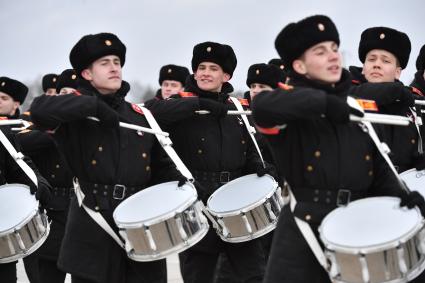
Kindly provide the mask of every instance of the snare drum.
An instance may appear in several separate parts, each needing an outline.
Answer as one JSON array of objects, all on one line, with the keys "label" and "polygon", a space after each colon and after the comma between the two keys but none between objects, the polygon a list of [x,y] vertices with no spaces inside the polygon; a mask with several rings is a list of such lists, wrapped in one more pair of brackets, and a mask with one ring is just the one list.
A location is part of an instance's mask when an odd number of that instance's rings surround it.
[{"label": "snare drum", "polygon": [[372,197],[351,202],[348,206],[335,209],[325,217],[319,229],[320,235],[326,249],[326,254],[331,263],[330,276],[334,282],[353,283],[398,283],[410,281],[421,273],[425,268],[425,240],[424,221],[418,209],[399,208],[400,199],[393,197]]},{"label": "snare drum", "polygon": [[203,238],[208,231],[209,227],[206,217],[202,214],[203,204],[197,200],[197,196],[196,189],[190,184],[186,184],[179,188],[176,181],[159,184],[145,189],[139,192],[125,200],[114,210],[113,217],[120,231],[121,236],[125,239],[127,253],[129,258],[136,261],[152,261],[161,259],[171,254],[182,252],[195,244]]},{"label": "snare drum", "polygon": [[425,170],[419,171],[415,169],[411,169],[404,172],[400,173],[401,178],[406,184],[411,191],[418,191],[421,195],[425,197]]},{"label": "snare drum", "polygon": [[47,238],[50,228],[47,217],[44,213],[40,213],[37,201],[34,196],[30,194],[30,190],[28,186],[20,184],[7,184],[0,187],[0,263],[6,263],[15,261],[30,254],[39,248]]},{"label": "snare drum", "polygon": [[236,243],[248,241],[259,237],[273,230],[276,226],[277,220],[284,203],[281,193],[281,190],[277,183],[271,176],[267,175],[259,177],[255,174],[251,174],[236,179],[222,186],[211,195],[207,202],[207,211],[219,225],[217,232],[220,237],[223,241]]}]

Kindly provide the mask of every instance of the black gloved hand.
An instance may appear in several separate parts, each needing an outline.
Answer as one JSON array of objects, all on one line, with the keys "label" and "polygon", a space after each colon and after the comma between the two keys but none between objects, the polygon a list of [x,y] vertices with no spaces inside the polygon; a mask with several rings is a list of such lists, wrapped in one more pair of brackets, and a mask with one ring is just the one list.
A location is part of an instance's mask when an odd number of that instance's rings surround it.
[{"label": "black gloved hand", "polygon": [[200,110],[207,110],[211,113],[210,114],[215,116],[219,118],[221,118],[227,115],[228,110],[228,106],[224,103],[220,103],[214,100],[205,98],[199,98],[199,104]]},{"label": "black gloved hand", "polygon": [[105,128],[118,128],[119,126],[119,116],[117,112],[110,107],[103,101],[99,98],[97,101],[97,111],[96,115],[99,119],[100,121],[100,125]]},{"label": "black gloved hand", "polygon": [[37,178],[38,184],[38,188],[33,183],[30,187],[30,190],[31,194],[35,194],[35,198],[40,201],[40,205],[45,208],[48,204],[52,196],[51,195],[51,191],[52,187],[51,186],[45,178],[38,174]]},{"label": "black gloved hand", "polygon": [[401,201],[400,205],[401,207],[405,206],[409,208],[410,209],[415,207],[416,206],[420,209],[422,216],[424,216],[425,218],[425,200],[423,196],[418,192],[417,191],[413,191],[409,193],[403,191],[400,196]]},{"label": "black gloved hand", "polygon": [[415,165],[416,170],[420,171],[425,169],[425,155],[423,152],[422,154],[417,152],[416,152],[413,157],[414,167]]},{"label": "black gloved hand", "polygon": [[258,177],[261,177],[267,174],[271,176],[275,179],[277,178],[277,173],[275,168],[273,165],[266,163],[265,164],[265,168],[261,162],[257,167],[256,173]]},{"label": "black gloved hand", "polygon": [[189,182],[187,178],[185,176],[181,175],[180,175],[177,180],[178,182],[178,187],[182,187],[185,183],[186,185],[186,182]]},{"label": "black gloved hand", "polygon": [[350,121],[349,116],[351,114],[361,117],[363,117],[364,113],[357,109],[350,107],[347,102],[345,97],[338,97],[334,95],[329,95],[328,93],[327,98],[327,102],[325,116],[331,121],[337,123],[347,123]]}]

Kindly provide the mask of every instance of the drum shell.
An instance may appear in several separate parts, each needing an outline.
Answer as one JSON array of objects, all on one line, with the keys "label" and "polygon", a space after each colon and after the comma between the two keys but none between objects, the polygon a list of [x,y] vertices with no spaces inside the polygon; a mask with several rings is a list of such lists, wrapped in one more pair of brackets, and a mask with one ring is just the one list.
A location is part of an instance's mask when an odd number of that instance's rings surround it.
[{"label": "drum shell", "polygon": [[[249,241],[264,235],[275,229],[280,212],[283,205],[282,200],[281,190],[278,186],[272,193],[256,203],[250,206],[238,211],[226,213],[215,213],[209,209],[211,215],[221,227],[220,231],[216,231],[223,241],[234,243],[244,242]],[[249,224],[251,231],[249,231],[243,217],[245,216]]]},{"label": "drum shell", "polygon": [[[140,227],[128,226],[117,223],[120,230],[120,234],[126,239],[126,245],[129,245],[128,250],[128,257],[133,260],[138,261],[152,261],[164,258],[171,254],[183,251],[192,246],[203,238],[207,233],[209,228],[208,221],[202,213],[203,205],[199,201],[195,201],[190,204],[181,212],[175,212],[173,216],[169,215],[160,219],[155,220],[150,223],[141,223]],[[149,233],[154,242],[155,249],[152,248],[149,238]]]},{"label": "drum shell", "polygon": [[[410,227],[403,235],[395,239],[389,240],[383,240],[379,243],[365,244],[354,247],[351,242],[337,244],[324,235],[324,234],[330,218],[339,213],[344,211],[339,208],[332,212],[323,220],[319,230],[322,241],[325,247],[325,253],[331,264],[329,274],[333,282],[346,283],[402,283],[410,281],[419,275],[425,268],[425,235],[424,220],[421,216],[419,209],[415,209],[415,224]],[[366,204],[368,203],[373,204],[374,209],[381,210],[385,213],[389,209],[399,205],[399,199],[392,197],[374,197],[355,201],[347,206],[353,205]],[[359,223],[359,219],[355,218],[354,222],[351,218],[347,218],[345,223]],[[386,223],[391,223],[392,227],[397,228],[397,223],[392,220]],[[367,217],[374,217],[374,213],[363,213]],[[378,204],[385,201],[389,205],[383,207]],[[364,227],[373,227],[369,224],[364,223]],[[364,209],[368,207],[362,206],[353,206]],[[331,222],[335,229],[337,222]],[[348,214],[338,214],[345,216],[346,218]],[[401,221],[396,216],[397,221]],[[342,241],[340,236],[338,241]],[[358,209],[354,212],[359,213]],[[338,221],[342,221],[340,217]]]},{"label": "drum shell", "polygon": [[419,275],[425,268],[424,255],[422,250],[425,246],[418,244],[425,241],[425,231],[423,227],[420,232],[407,239],[400,240],[398,247],[393,246],[391,248],[360,253],[361,251],[349,253],[336,249],[332,250],[328,249],[326,251],[327,256],[330,260],[333,267],[337,269],[338,276],[334,277],[335,282],[346,283],[352,283],[365,282],[362,278],[362,267],[360,259],[362,257],[366,258],[367,268],[370,279],[369,283],[396,283],[407,282],[401,271],[398,258],[399,254],[397,248],[402,249],[403,253],[403,257],[406,264],[407,269],[413,271],[407,275],[408,281]]},{"label": "drum shell", "polygon": [[19,225],[8,231],[0,233],[0,263],[6,263],[15,261],[28,255],[37,250],[45,241],[50,231],[50,226],[48,222],[46,214],[41,212],[37,208],[34,213]]}]

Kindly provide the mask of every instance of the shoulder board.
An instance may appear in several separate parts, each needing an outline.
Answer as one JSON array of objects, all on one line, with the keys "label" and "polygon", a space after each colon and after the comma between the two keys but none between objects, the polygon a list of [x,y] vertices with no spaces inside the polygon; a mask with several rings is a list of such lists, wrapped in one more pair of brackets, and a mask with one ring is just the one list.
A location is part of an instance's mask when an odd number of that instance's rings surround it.
[{"label": "shoulder board", "polygon": [[31,115],[30,111],[25,111],[23,114],[23,115],[30,116]]},{"label": "shoulder board", "polygon": [[261,133],[267,135],[278,135],[280,131],[281,130],[277,127],[269,128],[264,128],[257,126],[256,125],[257,130]]},{"label": "shoulder board", "polygon": [[0,120],[8,120],[8,117],[2,116],[0,116]]},{"label": "shoulder board", "polygon": [[285,90],[292,90],[294,87],[290,85],[280,82],[278,82],[278,88]]},{"label": "shoulder board", "polygon": [[364,110],[371,111],[378,111],[378,107],[375,101],[374,100],[360,99],[356,99],[356,100]]},{"label": "shoulder board", "polygon": [[142,115],[144,115],[142,110],[137,104],[133,104],[133,102],[131,105],[133,110],[138,113]]},{"label": "shoulder board", "polygon": [[197,97],[197,95],[193,93],[189,92],[180,92],[179,95],[184,98],[187,97]]},{"label": "shoulder board", "polygon": [[416,94],[420,96],[424,96],[424,95],[419,89],[415,87],[411,87],[411,91],[415,94]]},{"label": "shoulder board", "polygon": [[358,80],[352,79],[352,84],[356,85],[360,85],[360,81]]}]

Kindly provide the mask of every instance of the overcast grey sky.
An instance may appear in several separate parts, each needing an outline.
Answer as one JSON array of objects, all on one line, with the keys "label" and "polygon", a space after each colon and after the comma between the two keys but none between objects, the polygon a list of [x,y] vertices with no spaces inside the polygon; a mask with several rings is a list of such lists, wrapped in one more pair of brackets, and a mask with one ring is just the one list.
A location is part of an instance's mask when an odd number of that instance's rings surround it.
[{"label": "overcast grey sky", "polygon": [[126,64],[123,70],[123,78],[129,81],[137,80],[141,83],[157,87],[158,72],[162,65],[173,63],[190,67],[193,45],[203,41],[213,41],[229,44],[233,47],[238,58],[238,65],[231,82],[237,90],[245,90],[246,73],[249,66],[254,63],[265,62],[277,56],[274,46],[274,40],[277,34],[286,24],[314,14],[325,14],[331,17],[339,29],[341,40],[341,49],[344,53],[347,65],[361,65],[356,52],[361,32],[368,27],[377,26],[388,26],[407,33],[412,41],[412,51],[408,67],[402,74],[402,81],[409,83],[415,71],[415,62],[420,48],[425,42],[425,0],[366,0],[348,1],[326,0],[309,1],[261,0],[80,0],[67,1],[53,0],[16,0],[12,1],[0,0],[0,34],[1,38],[0,67],[0,74],[25,81],[30,81],[49,72],[59,72],[70,67],[68,56],[73,45],[85,34],[103,32],[111,32],[117,34],[127,47],[127,55]]}]

